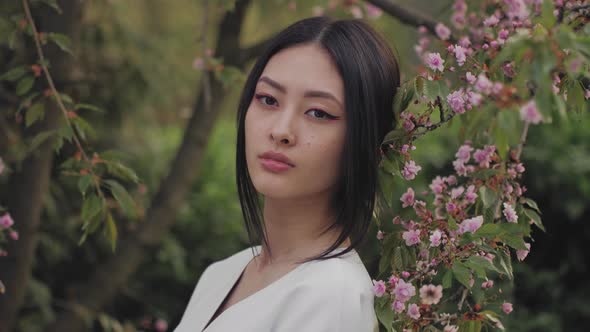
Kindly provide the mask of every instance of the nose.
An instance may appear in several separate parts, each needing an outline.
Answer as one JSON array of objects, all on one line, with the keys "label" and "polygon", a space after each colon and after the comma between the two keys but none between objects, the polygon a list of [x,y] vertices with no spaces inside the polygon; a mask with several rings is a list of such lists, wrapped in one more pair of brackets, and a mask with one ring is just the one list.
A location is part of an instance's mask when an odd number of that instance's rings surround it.
[{"label": "nose", "polygon": [[290,112],[286,110],[276,112],[277,116],[276,120],[273,125],[270,135],[271,140],[278,145],[291,146],[296,143],[296,138],[293,130],[294,122],[294,118],[295,112]]}]

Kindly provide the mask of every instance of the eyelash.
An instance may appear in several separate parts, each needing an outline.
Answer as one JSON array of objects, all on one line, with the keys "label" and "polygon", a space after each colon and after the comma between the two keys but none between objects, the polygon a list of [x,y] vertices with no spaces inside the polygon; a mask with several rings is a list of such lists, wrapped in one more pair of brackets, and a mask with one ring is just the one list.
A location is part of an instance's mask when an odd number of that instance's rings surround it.
[{"label": "eyelash", "polygon": [[[314,110],[319,112],[320,113],[325,115],[325,118],[322,118],[316,117],[316,119],[323,120],[337,119],[339,117],[336,117],[320,109],[315,108],[309,110]],[[264,98],[268,98],[272,99],[276,101],[276,99],[270,96],[259,94],[255,94],[255,98],[263,105],[268,107],[273,105],[270,105],[267,104],[262,101]]]}]

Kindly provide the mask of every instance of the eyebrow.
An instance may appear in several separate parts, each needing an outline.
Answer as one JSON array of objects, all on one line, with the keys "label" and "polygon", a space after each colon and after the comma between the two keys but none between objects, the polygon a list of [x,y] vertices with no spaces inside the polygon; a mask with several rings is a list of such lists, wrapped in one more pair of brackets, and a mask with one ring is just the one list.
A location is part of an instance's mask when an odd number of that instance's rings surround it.
[{"label": "eyebrow", "polygon": [[[330,93],[325,91],[313,90],[308,90],[304,92],[304,97],[316,97],[330,99],[334,101],[342,108],[343,108],[342,104],[334,95]],[[282,85],[266,76],[262,76],[257,82],[264,82],[283,93],[286,93],[286,88]]]}]

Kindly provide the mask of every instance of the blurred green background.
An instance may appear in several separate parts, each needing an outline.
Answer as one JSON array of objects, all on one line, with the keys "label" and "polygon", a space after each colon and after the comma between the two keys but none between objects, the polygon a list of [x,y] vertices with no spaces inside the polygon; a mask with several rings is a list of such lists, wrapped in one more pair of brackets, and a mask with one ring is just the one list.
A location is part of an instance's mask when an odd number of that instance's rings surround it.
[{"label": "blurred green background", "polygon": [[[74,35],[74,57],[66,54],[68,74],[58,83],[81,101],[100,106],[106,113],[81,113],[94,127],[99,135],[90,144],[99,151],[117,149],[121,161],[136,170],[143,184],[127,188],[137,200],[148,206],[163,179],[169,172],[201,88],[202,71],[192,67],[195,59],[203,56],[202,37],[204,11],[200,0],[107,0],[75,1],[59,1],[61,7],[78,6],[81,15],[66,34]],[[515,287],[509,287],[515,308],[505,325],[509,331],[584,331],[590,324],[590,276],[588,272],[590,227],[590,116],[586,113],[565,123],[547,124],[531,127],[523,155],[527,196],[539,203],[547,233],[535,230],[531,253],[523,263],[515,264]],[[161,244],[142,251],[140,267],[100,312],[106,315],[88,330],[101,331],[113,319],[145,331],[155,331],[154,321],[164,319],[170,331],[177,325],[200,274],[210,263],[228,256],[247,246],[235,185],[234,166],[236,128],[235,115],[242,82],[238,78],[214,95],[219,114],[206,141],[206,149],[195,172],[196,178],[176,214],[170,231],[162,235]],[[87,280],[99,263],[119,254],[111,252],[108,242],[99,234],[92,235],[83,246],[77,245],[80,235],[80,201],[75,182],[59,174],[57,166],[74,151],[70,146],[55,156],[49,189],[42,215],[31,280],[26,291],[25,303],[19,311],[16,332],[40,332],[67,308],[72,296],[70,286]],[[328,1],[296,1],[296,9],[288,9],[289,1],[253,1],[247,8],[239,34],[241,46],[253,45],[298,19],[312,15],[314,5],[326,5]],[[424,169],[412,184],[416,191],[425,190],[433,176],[451,174],[455,150],[462,144],[457,140],[458,120],[419,140],[413,156]],[[419,38],[416,30],[385,14],[379,18],[369,20],[395,47],[401,61],[405,80],[413,76],[418,65],[413,47]],[[443,20],[451,14],[452,1],[397,1],[417,11]],[[226,1],[210,1],[209,6],[207,42],[214,49]],[[10,36],[0,35],[0,73],[21,60],[19,53],[6,48]],[[366,246],[360,251],[371,274],[376,274],[378,249],[373,228]],[[0,10],[20,12],[20,0],[0,3]],[[121,218],[120,233],[131,232],[139,225]],[[14,189],[1,182],[0,198],[5,199]],[[3,117],[12,107],[7,97],[0,100]],[[35,13],[43,25],[43,15],[56,15],[41,6]],[[400,182],[394,195],[401,196],[408,185]],[[335,11],[336,16],[351,17],[350,12]],[[247,72],[251,59],[243,69]],[[50,29],[51,19],[44,28]]]}]

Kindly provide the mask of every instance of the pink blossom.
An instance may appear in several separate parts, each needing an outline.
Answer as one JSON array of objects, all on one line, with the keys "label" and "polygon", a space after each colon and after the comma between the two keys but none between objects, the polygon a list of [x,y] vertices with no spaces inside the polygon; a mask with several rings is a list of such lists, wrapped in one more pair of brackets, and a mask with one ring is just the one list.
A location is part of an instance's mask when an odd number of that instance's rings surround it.
[{"label": "pink blossom", "polygon": [[466,60],[466,51],[462,46],[458,45],[456,45],[454,49],[454,52],[458,65],[462,67]]},{"label": "pink blossom", "polygon": [[363,17],[363,14],[361,8],[358,6],[351,6],[350,8],[350,12],[354,18],[355,18],[359,19]]},{"label": "pink blossom", "polygon": [[382,14],[382,10],[379,8],[371,4],[367,3],[365,3],[365,7],[367,14],[368,17],[371,18],[377,18],[381,16]]},{"label": "pink blossom", "polygon": [[589,90],[585,90],[584,95],[585,99],[590,99],[590,88]]},{"label": "pink blossom", "polygon": [[468,144],[463,144],[458,150],[455,155],[456,158],[466,163],[469,162],[471,155],[472,150],[473,152],[473,148],[470,144],[466,143]]},{"label": "pink blossom", "polygon": [[437,229],[435,230],[434,230],[429,238],[431,247],[436,247],[440,245],[442,236],[442,232],[438,229]]},{"label": "pink blossom", "polygon": [[447,40],[450,38],[451,32],[449,28],[445,25],[441,23],[437,23],[435,27],[435,31],[438,37],[443,40]]},{"label": "pink blossom", "polygon": [[530,251],[530,247],[531,247],[530,243],[525,243],[525,245],[527,249],[525,250],[517,250],[516,252],[517,258],[519,261],[523,261],[528,255]]},{"label": "pink blossom", "polygon": [[402,237],[405,241],[408,246],[416,245],[416,244],[420,243],[420,231],[418,230],[410,230],[402,233]]},{"label": "pink blossom", "polygon": [[485,19],[484,20],[483,22],[484,26],[491,27],[497,25],[499,21],[498,17],[494,16],[496,15],[491,15],[491,16]]},{"label": "pink blossom", "polygon": [[412,160],[406,162],[402,172],[403,177],[407,180],[413,180],[417,174],[422,168],[422,167],[418,165]]},{"label": "pink blossom", "polygon": [[395,312],[400,313],[404,311],[405,309],[405,303],[401,301],[395,300],[392,304],[392,308]]},{"label": "pink blossom", "polygon": [[9,213],[5,213],[1,218],[0,216],[0,227],[5,228],[7,228],[11,227],[14,223],[13,219],[12,218]]},{"label": "pink blossom", "polygon": [[537,103],[533,100],[528,101],[525,105],[521,107],[520,111],[521,119],[525,122],[529,123],[536,124],[540,123],[542,121],[542,117],[537,108],[536,104]]},{"label": "pink blossom", "polygon": [[447,101],[449,105],[449,106],[454,112],[458,114],[462,114],[465,113],[465,102],[466,102],[462,88],[451,93],[447,96]]},{"label": "pink blossom", "polygon": [[474,185],[469,185],[465,194],[465,198],[467,201],[467,202],[472,204],[475,203],[476,200],[478,196],[475,192],[475,187]]},{"label": "pink blossom", "polygon": [[441,194],[443,191],[445,187],[445,185],[444,181],[440,176],[436,176],[432,181],[430,185],[429,186],[431,190],[432,190],[434,194]]},{"label": "pink blossom", "polygon": [[416,320],[420,318],[420,314],[418,305],[414,303],[408,306],[408,316],[413,319]]},{"label": "pink blossom", "polygon": [[483,20],[483,25],[487,27],[492,27],[499,23],[500,21],[496,15],[493,15]]},{"label": "pink blossom", "polygon": [[403,124],[403,128],[408,132],[414,129],[415,127],[415,125],[412,120],[408,119],[406,119]]},{"label": "pink blossom", "polygon": [[503,42],[508,39],[509,33],[509,31],[505,29],[503,29],[498,32],[498,40]]},{"label": "pink blossom", "polygon": [[458,233],[462,234],[466,232],[474,233],[480,228],[483,223],[483,216],[478,216],[476,217],[464,220],[459,226],[459,228]]},{"label": "pink blossom", "polygon": [[451,213],[455,211],[457,209],[457,205],[456,204],[452,202],[448,202],[446,205],[446,208],[447,212]]},{"label": "pink blossom", "polygon": [[201,70],[205,67],[203,58],[199,57],[195,58],[192,65],[193,69]]},{"label": "pink blossom", "polygon": [[414,205],[415,195],[414,191],[410,186],[405,193],[401,196],[402,207],[404,208],[410,206]]},{"label": "pink blossom", "polygon": [[395,294],[395,299],[402,302],[406,302],[407,301],[416,294],[416,290],[414,286],[410,283],[406,283],[403,279],[400,279],[396,285],[396,286],[393,291],[394,296]]},{"label": "pink blossom", "polygon": [[465,165],[463,161],[458,159],[458,160],[453,161],[453,163],[452,163],[457,174],[461,176],[467,176],[468,172],[469,173],[471,165],[467,166]]},{"label": "pink blossom", "polygon": [[388,282],[391,287],[395,287],[395,286],[399,280],[399,278],[394,275],[393,275],[389,278]]},{"label": "pink blossom", "polygon": [[403,278],[407,278],[411,275],[410,274],[408,271],[403,271],[402,270],[401,275]]},{"label": "pink blossom", "polygon": [[511,20],[516,19],[524,20],[525,19],[529,16],[529,10],[523,0],[504,0],[504,2],[508,7],[508,11],[507,9],[506,14]]},{"label": "pink blossom", "polygon": [[437,71],[443,72],[444,68],[444,61],[441,57],[439,53],[428,53],[426,56],[426,65],[433,70],[439,70]]},{"label": "pink blossom", "polygon": [[452,199],[456,199],[460,197],[464,191],[466,189],[462,186],[458,186],[460,187],[454,188],[451,191],[451,197]]},{"label": "pink blossom", "polygon": [[471,42],[469,38],[466,36],[459,38],[458,44],[464,48],[467,49],[471,46]]},{"label": "pink blossom", "polygon": [[379,240],[383,240],[384,236],[383,232],[380,229],[377,233],[376,238]]},{"label": "pink blossom", "polygon": [[467,94],[467,98],[470,105],[467,106],[469,106],[473,105],[474,106],[478,106],[483,100],[483,96],[480,94],[472,91],[468,91]]},{"label": "pink blossom", "polygon": [[453,175],[449,175],[451,176],[445,177],[442,179],[447,182],[451,186],[456,184],[457,182],[457,178]]},{"label": "pink blossom", "polygon": [[482,72],[480,75],[479,73],[477,80],[475,84],[475,88],[480,92],[481,92],[485,94],[490,94],[492,90],[493,86],[493,84]]},{"label": "pink blossom", "polygon": [[507,221],[513,223],[517,223],[518,219],[518,217],[515,211],[511,205],[507,203],[503,203],[503,208],[504,206],[503,213],[505,217],[506,217]]},{"label": "pink blossom", "polygon": [[481,288],[486,289],[492,288],[494,284],[493,280],[490,280],[483,282],[481,286]]},{"label": "pink blossom", "polygon": [[11,230],[9,233],[10,238],[15,241],[19,239],[19,233],[17,231]]},{"label": "pink blossom", "polygon": [[428,284],[430,285],[424,285],[421,287],[419,292],[422,303],[430,305],[439,303],[440,299],[441,299],[443,294],[442,295],[443,287],[440,285],[436,286],[432,284]]},{"label": "pink blossom", "polygon": [[487,145],[482,149],[477,149],[473,155],[474,160],[478,163],[480,167],[485,168],[489,168],[490,166],[491,159],[495,151],[495,146],[491,145]]},{"label": "pink blossom", "polygon": [[162,319],[157,319],[154,325],[155,328],[157,332],[164,332],[168,330],[168,322]]},{"label": "pink blossom", "polygon": [[466,81],[470,84],[476,83],[475,82],[477,78],[472,74],[472,73],[468,71],[467,73],[466,71]]},{"label": "pink blossom", "polygon": [[506,314],[510,314],[513,310],[513,305],[511,303],[505,302],[502,305],[502,309]]},{"label": "pink blossom", "polygon": [[382,280],[377,281],[373,280],[374,285],[373,286],[373,291],[376,297],[381,297],[385,294],[386,290],[386,286],[384,281]]},{"label": "pink blossom", "polygon": [[424,25],[420,25],[418,28],[418,32],[421,34],[424,34],[428,32],[428,30]]},{"label": "pink blossom", "polygon": [[499,94],[503,88],[503,84],[500,82],[496,82],[493,84],[492,93],[497,94]]},{"label": "pink blossom", "polygon": [[324,14],[325,10],[322,6],[317,5],[312,8],[312,12],[314,16],[322,16]]},{"label": "pink blossom", "polygon": [[451,17],[451,21],[453,25],[454,26],[458,29],[463,29],[465,25],[466,21],[465,14],[464,12],[454,12],[452,16]]}]

